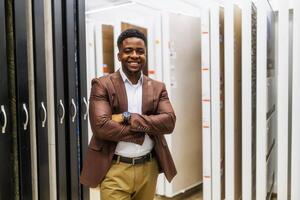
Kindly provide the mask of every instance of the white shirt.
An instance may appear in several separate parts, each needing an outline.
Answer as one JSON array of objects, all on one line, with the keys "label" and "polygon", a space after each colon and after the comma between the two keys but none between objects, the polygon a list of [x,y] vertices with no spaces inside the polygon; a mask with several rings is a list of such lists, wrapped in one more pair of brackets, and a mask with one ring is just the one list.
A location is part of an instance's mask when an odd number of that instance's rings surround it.
[{"label": "white shirt", "polygon": [[[142,114],[142,92],[143,76],[141,73],[141,76],[136,85],[132,84],[131,82],[123,71],[121,67],[120,69],[120,73],[125,85],[127,95],[128,105],[128,112]],[[146,134],[145,133],[145,137],[144,144],[140,145],[133,143],[120,141],[117,145],[115,152],[115,154],[120,155],[126,157],[137,157],[145,155],[150,152],[152,151],[154,144],[150,137]]]}]

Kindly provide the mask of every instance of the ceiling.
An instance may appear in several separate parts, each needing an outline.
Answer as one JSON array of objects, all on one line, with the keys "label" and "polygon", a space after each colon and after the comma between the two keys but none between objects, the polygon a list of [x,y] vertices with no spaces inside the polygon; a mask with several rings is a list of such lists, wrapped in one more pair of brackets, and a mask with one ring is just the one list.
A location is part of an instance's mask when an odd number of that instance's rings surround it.
[{"label": "ceiling", "polygon": [[193,8],[197,8],[198,9],[202,7],[208,3],[215,2],[221,3],[221,4],[226,0],[86,0],[86,10],[89,11],[96,9],[114,6],[121,5],[126,3],[135,2],[141,4],[152,6],[158,9],[164,9],[167,7],[172,7],[172,5],[178,5],[188,7],[192,9]]},{"label": "ceiling", "polygon": [[88,11],[101,8],[108,7],[112,6],[127,3],[125,2],[130,2],[130,0],[85,0],[86,2],[86,10]]},{"label": "ceiling", "polygon": [[[180,13],[185,11],[192,14],[195,12],[199,12],[199,10],[210,3],[214,2],[218,3],[222,5],[227,0],[86,0],[86,11],[90,11],[99,9],[104,8],[121,5],[132,2],[137,4],[144,5],[154,8],[162,10],[172,10],[176,11],[177,9]],[[277,4],[276,4],[278,0],[269,0],[270,3],[273,4],[273,7],[276,7]],[[238,2],[244,0],[232,0]],[[258,1],[256,0],[252,0],[253,2]]]}]

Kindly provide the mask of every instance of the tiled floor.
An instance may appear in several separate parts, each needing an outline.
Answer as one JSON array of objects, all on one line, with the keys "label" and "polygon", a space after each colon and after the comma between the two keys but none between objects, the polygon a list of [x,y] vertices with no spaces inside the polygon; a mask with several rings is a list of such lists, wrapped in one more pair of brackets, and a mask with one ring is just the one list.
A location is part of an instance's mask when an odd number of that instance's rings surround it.
[{"label": "tiled floor", "polygon": [[[198,188],[195,188],[183,194],[178,195],[172,198],[168,198],[159,196],[156,196],[154,200],[201,200],[203,199],[202,188],[200,187],[196,187]],[[276,195],[273,196],[275,197],[270,198],[273,200],[277,200]]]},{"label": "tiled floor", "polygon": [[155,199],[153,200],[202,200],[202,187],[197,187],[193,189],[184,193],[185,194],[180,194],[172,198],[161,197],[159,196],[155,197]]}]

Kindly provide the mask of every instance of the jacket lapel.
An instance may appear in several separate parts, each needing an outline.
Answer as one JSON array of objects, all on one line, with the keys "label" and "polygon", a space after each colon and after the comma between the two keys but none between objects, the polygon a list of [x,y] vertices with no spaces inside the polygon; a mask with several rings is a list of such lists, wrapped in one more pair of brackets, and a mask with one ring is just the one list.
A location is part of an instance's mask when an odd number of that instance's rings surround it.
[{"label": "jacket lapel", "polygon": [[[143,75],[143,80],[142,97],[142,114],[148,114],[148,113],[152,114],[154,111],[154,94],[152,82],[147,76]],[[154,135],[150,134],[149,136],[157,145],[158,141],[158,137]]]},{"label": "jacket lapel", "polygon": [[119,101],[119,106],[120,112],[123,112],[128,110],[128,106],[127,95],[124,82],[123,81],[120,73],[119,70],[118,71],[114,73],[111,77],[112,83],[114,86],[117,97]]},{"label": "jacket lapel", "polygon": [[142,114],[146,114],[148,112],[153,110],[153,89],[152,82],[147,76],[143,75],[143,80],[142,97]]}]

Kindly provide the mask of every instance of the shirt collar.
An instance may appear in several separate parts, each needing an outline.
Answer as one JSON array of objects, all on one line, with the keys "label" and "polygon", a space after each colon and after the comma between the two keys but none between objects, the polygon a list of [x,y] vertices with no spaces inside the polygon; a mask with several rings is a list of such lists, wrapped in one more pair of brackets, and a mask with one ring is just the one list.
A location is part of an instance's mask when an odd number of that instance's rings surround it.
[{"label": "shirt collar", "polygon": [[[126,80],[129,84],[133,85],[135,84],[132,84],[132,83],[128,78],[124,72],[121,66],[120,71],[120,73],[123,81],[124,81],[125,84]],[[141,70],[141,75],[136,85],[142,85],[143,81],[143,74]]]}]

